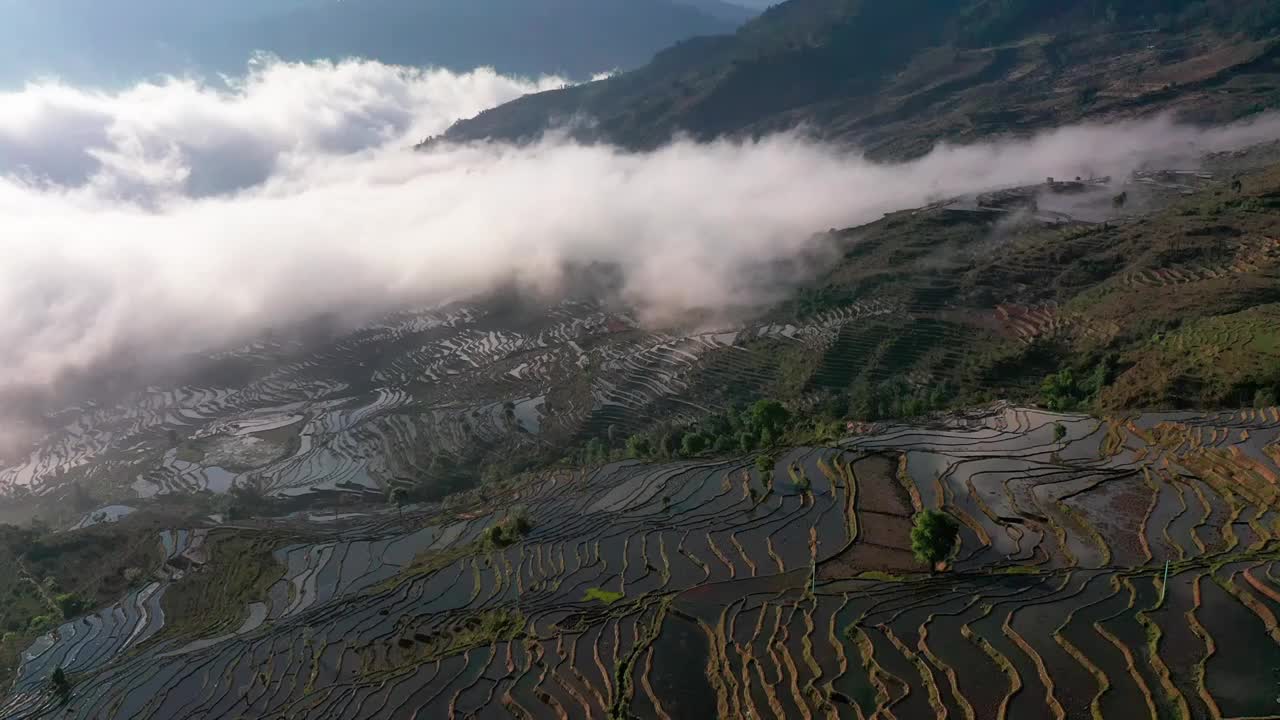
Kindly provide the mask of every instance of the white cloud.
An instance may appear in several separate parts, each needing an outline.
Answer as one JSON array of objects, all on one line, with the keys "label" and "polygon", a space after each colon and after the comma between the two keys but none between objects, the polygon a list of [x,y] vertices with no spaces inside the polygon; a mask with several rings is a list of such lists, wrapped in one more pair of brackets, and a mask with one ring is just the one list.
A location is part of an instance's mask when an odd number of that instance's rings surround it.
[{"label": "white cloud", "polygon": [[880,165],[789,134],[746,143],[675,143],[641,155],[602,145],[583,146],[555,136],[524,148],[498,144],[444,145],[423,154],[407,151],[412,142],[518,94],[562,84],[560,79],[518,80],[483,72],[411,71],[368,62],[332,64],[263,63],[248,78],[217,87],[174,79],[109,95],[46,82],[0,98],[0,388],[48,383],[67,370],[90,368],[122,352],[159,359],[211,347],[268,327],[283,328],[322,311],[358,317],[406,303],[456,297],[511,282],[552,291],[567,264],[611,263],[623,269],[624,297],[643,311],[661,317],[759,300],[761,267],[817,250],[813,231],[867,222],[887,211],[921,204],[932,197],[1059,176],[1124,172],[1156,156],[1275,136],[1275,122],[1207,134],[1162,121],[1064,129],[1028,140],[940,149],[910,164]]},{"label": "white cloud", "polygon": [[228,78],[216,86],[186,77],[139,84],[119,93],[87,91],[49,80],[30,84],[20,91],[0,94],[0,173],[27,178],[31,183],[90,188],[96,197],[152,200],[170,192],[196,197],[228,193],[263,183],[296,159],[343,155],[395,143],[404,143],[444,131],[452,122],[524,94],[559,87],[566,81],[553,77],[530,80],[502,76],[487,68],[459,74],[444,70],[416,70],[367,61],[286,63],[259,57],[245,78]]}]

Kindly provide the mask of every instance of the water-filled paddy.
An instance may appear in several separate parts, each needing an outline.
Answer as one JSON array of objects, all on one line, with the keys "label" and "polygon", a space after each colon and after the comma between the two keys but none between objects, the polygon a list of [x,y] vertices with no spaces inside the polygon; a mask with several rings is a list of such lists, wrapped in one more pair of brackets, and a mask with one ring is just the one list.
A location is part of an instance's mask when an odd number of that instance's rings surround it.
[{"label": "water-filled paddy", "polygon": [[[832,448],[796,450],[779,458],[770,494],[753,498],[747,487],[764,487],[751,458],[723,462],[617,463],[520,491],[534,528],[522,541],[501,549],[477,542],[503,507],[336,516],[314,524],[295,517],[273,552],[282,576],[257,596],[245,597],[220,632],[206,635],[166,604],[181,571],[157,578],[115,604],[58,627],[29,647],[17,683],[0,711],[2,717],[299,717],[584,716],[626,711],[640,717],[870,716],[890,705],[898,717],[932,716],[931,692],[951,716],[1005,717],[1087,716],[1095,701],[1106,717],[1122,708],[1136,717],[1187,706],[1194,717],[1208,716],[1207,696],[1228,716],[1266,716],[1275,712],[1268,671],[1280,658],[1263,617],[1280,611],[1273,512],[1249,474],[1201,473],[1209,451],[1249,461],[1280,434],[1268,416],[1173,417],[1106,426],[1095,420],[1005,408],[915,427],[884,425]],[[932,576],[910,558],[907,534],[915,501],[951,511],[964,523],[959,563]],[[219,539],[203,527],[184,527],[156,536],[158,551],[199,573]],[[1160,452],[1143,453],[1141,431],[1161,424],[1203,434],[1209,425],[1233,423],[1212,445],[1164,443]],[[69,705],[59,709],[46,678],[59,665],[76,673]],[[1163,560],[1175,560],[1164,604],[1157,607]],[[369,403],[343,405],[353,415],[399,400],[376,395]],[[791,464],[810,481],[807,491],[791,481]],[[1159,667],[1167,668],[1175,695],[1163,688]],[[1062,443],[1052,438],[1057,421],[1069,429]],[[331,478],[334,466],[311,469]]]}]

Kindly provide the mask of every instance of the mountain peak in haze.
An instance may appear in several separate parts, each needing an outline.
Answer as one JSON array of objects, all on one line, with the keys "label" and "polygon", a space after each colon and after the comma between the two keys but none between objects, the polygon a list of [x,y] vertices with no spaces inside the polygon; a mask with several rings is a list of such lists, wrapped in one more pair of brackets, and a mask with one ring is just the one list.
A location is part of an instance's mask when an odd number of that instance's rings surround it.
[{"label": "mountain peak in haze", "polygon": [[713,17],[738,25],[747,20],[768,4],[762,4],[765,0],[735,0],[731,2],[726,0],[674,0],[679,4],[695,8]]}]

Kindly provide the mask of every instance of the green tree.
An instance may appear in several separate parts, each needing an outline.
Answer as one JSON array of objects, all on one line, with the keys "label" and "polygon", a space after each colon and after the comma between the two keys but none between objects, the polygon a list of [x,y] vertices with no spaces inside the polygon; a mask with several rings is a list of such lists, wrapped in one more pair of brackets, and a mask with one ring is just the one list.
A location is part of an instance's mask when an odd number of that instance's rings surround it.
[{"label": "green tree", "polygon": [[608,449],[604,441],[598,437],[594,437],[589,440],[586,445],[585,450],[586,459],[588,463],[602,463],[608,461]]},{"label": "green tree", "polygon": [[764,447],[771,447],[777,443],[778,439],[778,435],[776,431],[770,428],[764,428],[760,433],[760,444]]},{"label": "green tree", "polygon": [[770,430],[776,434],[784,428],[790,419],[790,413],[781,403],[775,400],[764,399],[758,401],[751,407],[750,414],[752,426],[761,430]]},{"label": "green tree", "polygon": [[1067,431],[1066,427],[1060,423],[1055,423],[1053,427],[1054,437],[1054,443],[1060,443],[1066,437]]},{"label": "green tree", "polygon": [[731,435],[733,432],[732,424],[726,416],[722,414],[717,414],[704,419],[700,424],[701,431],[703,434],[713,438],[724,435]]},{"label": "green tree", "polygon": [[646,458],[652,455],[653,451],[652,443],[647,435],[641,434],[629,436],[626,445],[627,453],[629,457],[636,458]]},{"label": "green tree", "polygon": [[1090,373],[1080,384],[1081,391],[1090,400],[1094,398],[1111,382],[1115,366],[1116,359],[1112,356],[1108,356],[1096,365]]},{"label": "green tree", "polygon": [[50,677],[50,682],[55,693],[64,706],[69,700],[71,685],[65,673],[61,667],[56,667]]},{"label": "green tree", "polygon": [[1070,367],[1046,377],[1041,386],[1041,395],[1046,406],[1052,411],[1072,411],[1093,402],[1111,381],[1115,371],[1116,358],[1110,356],[1105,358],[1083,377],[1078,377]]},{"label": "green tree", "polygon": [[484,531],[483,537],[490,548],[499,549],[507,547],[519,541],[531,531],[533,527],[532,522],[525,508],[517,507],[512,510],[500,521],[491,526]]},{"label": "green tree", "polygon": [[1052,411],[1061,412],[1074,410],[1080,404],[1082,392],[1078,386],[1072,370],[1068,368],[1046,377],[1041,386],[1041,394],[1047,407]]},{"label": "green tree", "polygon": [[81,613],[86,608],[87,604],[83,599],[73,593],[66,593],[55,596],[55,600],[59,607],[64,619],[70,619]]},{"label": "green tree", "polygon": [[681,448],[682,452],[685,456],[694,456],[700,453],[706,448],[707,442],[707,438],[700,433],[690,433],[683,436]]},{"label": "green tree", "polygon": [[755,465],[758,471],[762,474],[767,474],[772,472],[776,460],[770,454],[760,454],[755,461]]},{"label": "green tree", "polygon": [[528,514],[527,510],[521,507],[514,510],[510,516],[509,521],[509,526],[518,536],[522,537],[528,534],[532,528],[532,522]]},{"label": "green tree", "polygon": [[926,510],[914,516],[914,525],[911,531],[911,543],[913,554],[918,561],[929,565],[932,570],[940,562],[949,557],[953,550],[958,536],[959,524],[953,517],[946,513],[934,510]]}]

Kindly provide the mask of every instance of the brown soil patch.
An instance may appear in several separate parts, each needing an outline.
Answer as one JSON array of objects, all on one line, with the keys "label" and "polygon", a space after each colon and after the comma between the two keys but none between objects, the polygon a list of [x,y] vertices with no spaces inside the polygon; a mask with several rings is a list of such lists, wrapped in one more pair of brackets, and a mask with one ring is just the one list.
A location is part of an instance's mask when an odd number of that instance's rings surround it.
[{"label": "brown soil patch", "polygon": [[897,466],[896,455],[876,454],[855,462],[853,467],[857,482],[858,494],[856,508],[859,532],[857,543],[823,565],[819,573],[822,579],[847,577],[871,570],[890,572],[912,571],[921,569],[910,552],[910,534],[913,511],[909,495],[896,478]]}]

